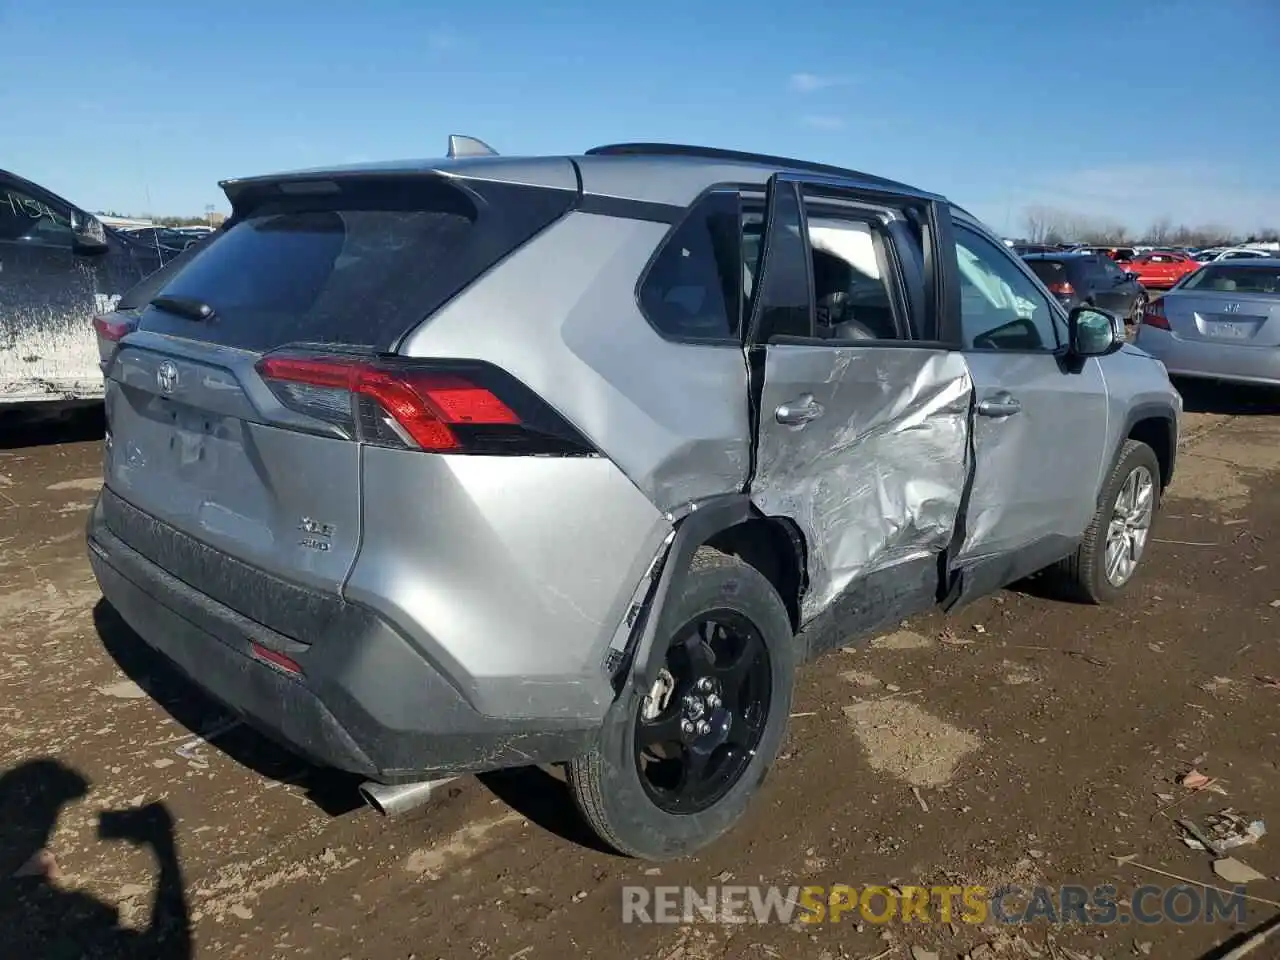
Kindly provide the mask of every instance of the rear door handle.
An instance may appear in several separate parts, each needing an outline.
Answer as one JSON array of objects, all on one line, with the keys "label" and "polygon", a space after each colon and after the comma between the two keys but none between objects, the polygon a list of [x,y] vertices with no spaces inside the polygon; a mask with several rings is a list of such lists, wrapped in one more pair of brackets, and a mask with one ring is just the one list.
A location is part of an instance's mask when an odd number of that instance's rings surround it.
[{"label": "rear door handle", "polygon": [[977,409],[979,415],[994,418],[1005,418],[1019,413],[1021,409],[1021,403],[1015,398],[1006,392],[999,392],[979,402]]},{"label": "rear door handle", "polygon": [[795,400],[779,405],[775,411],[775,418],[778,423],[785,425],[803,425],[821,416],[824,411],[823,407],[811,394],[805,394]]}]

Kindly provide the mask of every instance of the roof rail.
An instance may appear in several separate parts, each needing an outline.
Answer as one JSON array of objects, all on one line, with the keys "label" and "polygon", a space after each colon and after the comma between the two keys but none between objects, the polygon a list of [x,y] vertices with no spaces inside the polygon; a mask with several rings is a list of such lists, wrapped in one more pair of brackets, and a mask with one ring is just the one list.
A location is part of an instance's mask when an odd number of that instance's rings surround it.
[{"label": "roof rail", "polygon": [[473,137],[455,134],[449,136],[447,158],[452,159],[462,157],[497,156],[497,152],[485,142]]},{"label": "roof rail", "polygon": [[854,179],[889,187],[918,191],[906,184],[852,169],[790,158],[732,150],[691,145],[641,142],[613,144],[594,147],[584,152],[588,156],[622,156],[685,157],[758,164]]}]

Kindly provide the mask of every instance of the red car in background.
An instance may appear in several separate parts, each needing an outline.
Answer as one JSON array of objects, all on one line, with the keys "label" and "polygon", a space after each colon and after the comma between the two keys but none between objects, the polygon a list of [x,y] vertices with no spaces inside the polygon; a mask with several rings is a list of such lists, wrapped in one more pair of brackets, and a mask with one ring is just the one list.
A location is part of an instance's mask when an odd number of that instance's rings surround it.
[{"label": "red car in background", "polygon": [[1185,254],[1167,251],[1151,251],[1140,255],[1123,265],[1125,270],[1136,275],[1140,283],[1147,288],[1166,289],[1171,287],[1186,275],[1200,268],[1203,264]]}]

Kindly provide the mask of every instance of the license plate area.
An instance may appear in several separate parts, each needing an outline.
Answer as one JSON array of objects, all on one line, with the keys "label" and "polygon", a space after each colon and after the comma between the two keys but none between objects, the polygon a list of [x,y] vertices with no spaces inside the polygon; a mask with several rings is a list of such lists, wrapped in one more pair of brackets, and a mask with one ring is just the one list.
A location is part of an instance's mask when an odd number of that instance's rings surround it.
[{"label": "license plate area", "polygon": [[1201,319],[1201,330],[1204,335],[1210,338],[1236,342],[1247,341],[1254,337],[1263,318],[1235,316],[1210,316]]},{"label": "license plate area", "polygon": [[178,468],[184,470],[200,469],[200,465],[208,463],[212,468],[219,440],[224,442],[227,438],[222,417],[177,403],[160,400],[160,408],[170,425],[171,435],[168,446],[173,456],[173,461]]}]

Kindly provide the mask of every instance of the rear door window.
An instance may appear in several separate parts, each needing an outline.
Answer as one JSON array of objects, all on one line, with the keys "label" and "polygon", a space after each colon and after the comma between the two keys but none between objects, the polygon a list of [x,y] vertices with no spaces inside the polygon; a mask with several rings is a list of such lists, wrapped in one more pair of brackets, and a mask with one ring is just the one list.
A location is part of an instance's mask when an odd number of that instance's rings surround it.
[{"label": "rear door window", "polygon": [[816,333],[818,337],[837,340],[902,340],[909,325],[896,293],[900,281],[892,253],[892,241],[885,226],[878,217],[869,212],[857,212],[806,198],[806,223],[814,290]]},{"label": "rear door window", "polygon": [[268,188],[236,217],[238,222],[174,273],[158,294],[212,307],[213,319],[197,321],[151,306],[141,318],[142,328],[259,352],[292,342],[333,343],[390,351],[400,338],[496,263],[569,210],[574,192],[494,182],[449,183],[434,177],[420,176],[344,178],[292,186],[289,192]]}]

